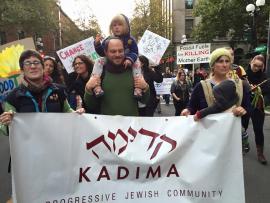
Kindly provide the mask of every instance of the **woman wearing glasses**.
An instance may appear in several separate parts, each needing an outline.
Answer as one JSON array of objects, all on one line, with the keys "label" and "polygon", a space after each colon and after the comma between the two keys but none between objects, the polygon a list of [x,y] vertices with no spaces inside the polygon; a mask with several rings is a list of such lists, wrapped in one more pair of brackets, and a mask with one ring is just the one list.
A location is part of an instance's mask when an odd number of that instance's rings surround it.
[{"label": "woman wearing glasses", "polygon": [[[4,134],[8,134],[7,133],[5,126],[11,122],[14,112],[26,113],[29,112],[73,112],[67,100],[65,92],[63,87],[53,83],[50,77],[44,77],[44,67],[43,60],[39,53],[33,50],[25,50],[21,55],[19,59],[19,63],[21,70],[22,74],[21,83],[18,87],[12,90],[7,97],[3,105],[4,113],[0,117],[0,129]],[[84,112],[84,109],[78,109],[77,112],[80,113]]]},{"label": "woman wearing glasses", "polygon": [[263,127],[265,118],[264,107],[264,95],[269,94],[270,92],[270,83],[267,79],[267,77],[264,71],[265,66],[264,62],[265,62],[264,56],[258,55],[253,58],[247,71],[247,75],[251,88],[252,95],[251,98],[252,111],[250,116],[245,116],[243,119],[243,125],[246,130],[248,127],[249,119],[251,118],[253,124],[253,128],[255,135],[255,141],[257,149],[257,156],[258,160],[261,164],[266,165],[267,161],[265,157],[263,152],[264,148],[264,138]]},{"label": "woman wearing glasses", "polygon": [[[39,53],[33,50],[25,50],[21,55],[19,59],[19,63],[22,74],[21,83],[18,87],[12,90],[8,95],[3,105],[4,111],[0,116],[0,135],[8,135],[7,125],[11,123],[13,118],[14,112],[26,113],[35,112],[73,112],[67,100],[65,92],[63,87],[57,84],[53,83],[51,78],[44,75],[44,65],[43,60]],[[82,108],[75,111],[80,114],[84,112]],[[11,198],[8,202],[12,202]]]},{"label": "woman wearing glasses", "polygon": [[176,76],[176,80],[172,83],[171,88],[171,93],[173,98],[173,102],[175,109],[175,116],[179,116],[181,112],[186,106],[189,100],[189,85],[187,84],[185,71],[183,69],[179,69],[177,74]]},{"label": "woman wearing glasses", "polygon": [[87,82],[89,79],[92,72],[93,67],[93,63],[87,56],[83,55],[79,55],[74,58],[73,63],[74,72],[69,75],[68,84],[69,99],[71,106],[75,109],[80,108],[84,105],[83,100],[85,91],[85,87]]}]

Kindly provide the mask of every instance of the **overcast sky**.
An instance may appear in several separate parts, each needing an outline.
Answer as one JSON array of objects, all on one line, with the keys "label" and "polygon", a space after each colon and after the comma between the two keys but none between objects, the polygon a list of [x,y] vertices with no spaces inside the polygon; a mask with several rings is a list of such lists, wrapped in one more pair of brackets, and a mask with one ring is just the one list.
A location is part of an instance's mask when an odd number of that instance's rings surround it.
[{"label": "overcast sky", "polygon": [[108,35],[109,25],[111,20],[114,15],[121,13],[125,14],[128,18],[131,18],[132,16],[135,5],[135,0],[61,0],[61,6],[64,12],[73,20],[78,19],[78,16],[83,15],[81,16],[86,16],[90,13],[94,14],[97,18],[102,31],[106,35]]}]

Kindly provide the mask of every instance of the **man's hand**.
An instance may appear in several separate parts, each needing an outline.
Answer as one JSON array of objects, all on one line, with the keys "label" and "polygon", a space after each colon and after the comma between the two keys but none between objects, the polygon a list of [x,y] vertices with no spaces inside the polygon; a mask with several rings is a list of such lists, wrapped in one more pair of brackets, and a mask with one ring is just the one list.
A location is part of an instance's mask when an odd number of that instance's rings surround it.
[{"label": "man's hand", "polygon": [[100,86],[101,84],[101,80],[99,76],[93,75],[92,75],[88,81],[85,87],[85,88],[88,92],[92,92],[93,90],[96,86]]},{"label": "man's hand", "polygon": [[13,120],[14,112],[10,111],[9,112],[5,112],[0,115],[0,123],[5,125],[9,125],[12,121]]},{"label": "man's hand", "polygon": [[141,89],[145,92],[149,87],[149,86],[144,79],[144,77],[142,76],[136,76],[134,79],[134,87],[137,88]]},{"label": "man's hand", "polygon": [[80,115],[84,113],[85,113],[85,109],[83,108],[78,108],[75,112],[79,114]]},{"label": "man's hand", "polygon": [[190,115],[190,111],[188,109],[184,109],[184,111],[183,109],[180,115],[182,116],[186,116]]}]

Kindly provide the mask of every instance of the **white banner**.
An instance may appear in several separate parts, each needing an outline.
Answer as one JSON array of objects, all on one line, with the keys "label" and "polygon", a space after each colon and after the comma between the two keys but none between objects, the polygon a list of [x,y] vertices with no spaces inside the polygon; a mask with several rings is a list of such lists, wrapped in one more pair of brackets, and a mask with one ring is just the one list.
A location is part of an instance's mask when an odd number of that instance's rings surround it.
[{"label": "white banner", "polygon": [[176,79],[174,78],[163,78],[163,82],[162,83],[158,83],[154,82],[155,89],[157,94],[160,95],[167,94],[171,94],[170,90],[171,88],[171,86],[173,82]]},{"label": "white banner", "polygon": [[94,61],[99,57],[95,50],[94,45],[94,38],[92,37],[89,38],[84,40],[67,47],[58,51],[57,50],[57,55],[58,55],[60,59],[68,73],[70,73],[74,71],[73,67],[72,66],[73,61],[76,56],[83,54],[87,56]]},{"label": "white banner", "polygon": [[186,117],[158,117],[150,118],[90,115],[91,114],[78,115],[74,113],[67,114],[43,113],[35,113],[21,114],[17,113],[11,125],[10,136],[13,176],[13,195],[14,203],[75,203],[107,202],[128,203],[132,202],[141,203],[151,202],[160,203],[168,202],[177,203],[244,203],[243,170],[241,148],[241,125],[240,118],[235,117],[230,113],[225,113],[209,116],[199,122],[194,122],[192,116]]},{"label": "white banner", "polygon": [[210,48],[211,44],[210,43],[206,43],[204,44],[192,44],[182,45],[177,47],[177,64],[191,64],[208,63],[210,59]]},{"label": "white banner", "polygon": [[158,65],[160,61],[168,46],[169,46],[170,40],[169,40],[158,35],[150,31],[146,30],[143,35],[138,44],[139,54],[144,56],[147,57],[152,65]]}]

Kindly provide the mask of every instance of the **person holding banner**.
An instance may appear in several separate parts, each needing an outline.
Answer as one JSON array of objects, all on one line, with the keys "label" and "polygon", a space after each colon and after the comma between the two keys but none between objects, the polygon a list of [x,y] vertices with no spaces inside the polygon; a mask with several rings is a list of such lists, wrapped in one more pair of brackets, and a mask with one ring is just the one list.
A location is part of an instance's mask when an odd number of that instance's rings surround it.
[{"label": "person holding banner", "polygon": [[[90,78],[86,85],[84,99],[87,109],[93,111],[99,109],[101,114],[108,115],[139,116],[138,108],[138,104],[137,100],[133,96],[133,87],[142,89],[143,93],[141,101],[143,103],[147,103],[150,95],[149,86],[144,79],[143,76],[135,77],[134,81],[133,83],[132,77],[133,77],[131,69],[126,69],[123,63],[125,59],[124,47],[124,43],[120,38],[116,37],[110,37],[105,40],[105,44],[104,48],[107,62],[104,64],[103,69],[104,70],[102,79],[95,77],[90,77]],[[101,85],[101,82],[103,87],[106,92],[102,97],[96,98],[94,94],[94,89],[97,85]]]},{"label": "person holding banner", "polygon": [[269,94],[270,92],[270,82],[267,77],[264,71],[265,65],[265,60],[263,55],[256,55],[252,60],[246,72],[251,88],[251,100],[252,110],[250,115],[243,117],[243,125],[246,131],[251,117],[254,132],[255,136],[255,140],[257,151],[257,156],[258,160],[261,164],[266,165],[267,161],[263,153],[264,149],[264,138],[263,127],[265,118],[264,107],[265,107],[264,102],[264,95]]},{"label": "person holding banner", "polygon": [[[74,112],[68,103],[65,91],[63,87],[54,83],[52,83],[52,79],[44,75],[44,65],[43,60],[39,53],[33,50],[25,50],[21,55],[19,59],[19,63],[23,76],[21,80],[21,84],[16,88],[11,91],[6,98],[3,104],[4,112],[0,116],[0,130],[3,134],[7,135],[7,130],[6,125],[10,124],[13,118],[14,112],[26,113],[27,112]],[[83,113],[85,109],[81,108],[76,111],[78,113]]]},{"label": "person holding banner", "polygon": [[173,98],[173,102],[175,109],[175,116],[176,116],[180,115],[181,111],[185,108],[189,100],[189,85],[187,84],[185,71],[182,69],[178,69],[178,72],[176,76],[176,80],[172,83],[171,88],[171,93]]},{"label": "person holding banner", "polygon": [[[213,87],[228,79],[228,73],[230,69],[232,61],[232,57],[229,51],[224,48],[219,48],[212,52],[209,63],[211,68],[212,73],[210,78],[204,81],[202,81],[195,86],[193,91],[189,102],[186,109],[181,112],[181,115],[186,116],[191,114],[192,115],[199,116],[195,114],[201,110],[212,105],[214,101],[213,98]],[[239,98],[236,106],[232,108],[232,111],[235,116],[242,116],[246,114],[250,111],[249,90],[241,82],[236,84],[236,90]]]},{"label": "person holding banner", "polygon": [[[136,41],[130,34],[130,26],[128,18],[124,15],[123,14],[119,14],[114,17],[113,18],[110,24],[110,32],[112,36],[114,36],[118,37],[122,40],[124,44],[125,54],[125,59],[123,62],[124,68],[128,68],[132,67],[133,73],[133,77],[141,76],[142,75],[140,66],[139,66],[137,61],[138,55],[138,47]],[[102,57],[97,60],[96,61],[94,65],[93,71],[92,73],[93,77],[101,77],[103,70],[103,66],[106,62],[105,58],[103,58],[104,54],[105,56],[104,49],[104,42],[101,43],[101,39],[102,39],[100,35],[97,35],[97,36],[94,43],[96,52]],[[102,86],[96,86],[94,90],[95,95],[98,97],[103,96],[104,92],[101,87]],[[142,95],[142,90],[140,89],[135,87],[134,90],[134,97],[138,99],[140,99]]]}]

